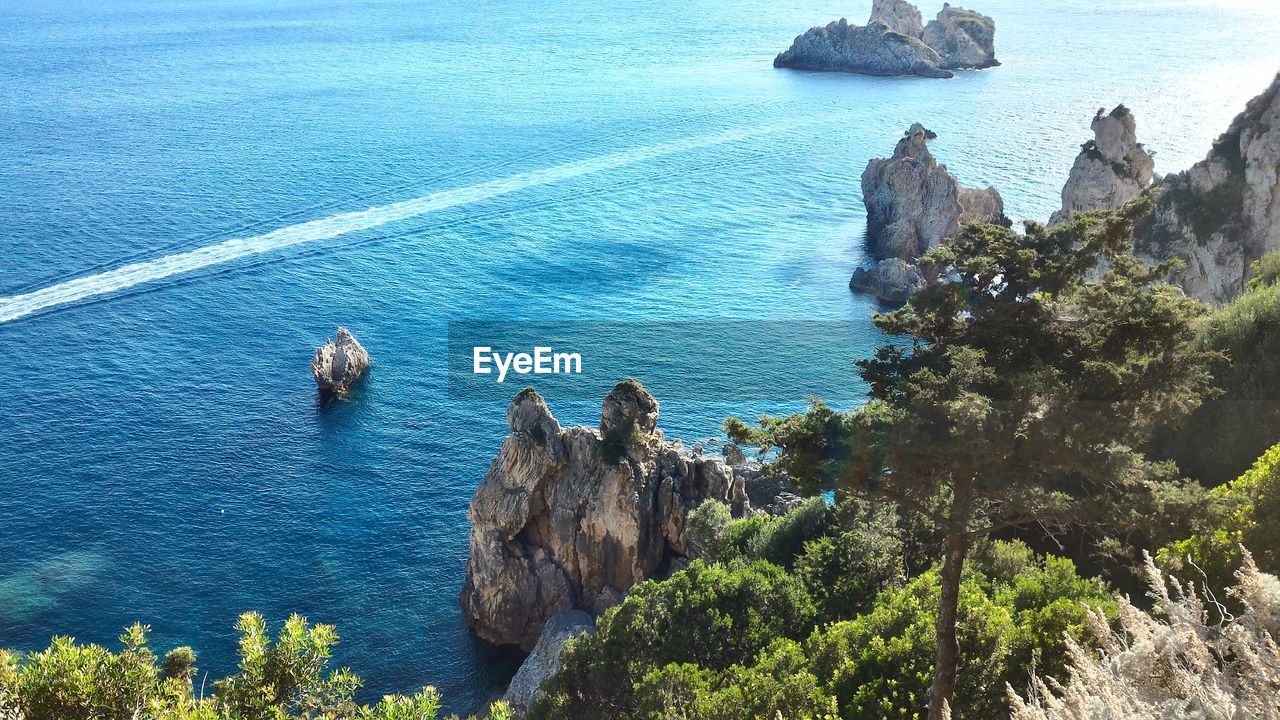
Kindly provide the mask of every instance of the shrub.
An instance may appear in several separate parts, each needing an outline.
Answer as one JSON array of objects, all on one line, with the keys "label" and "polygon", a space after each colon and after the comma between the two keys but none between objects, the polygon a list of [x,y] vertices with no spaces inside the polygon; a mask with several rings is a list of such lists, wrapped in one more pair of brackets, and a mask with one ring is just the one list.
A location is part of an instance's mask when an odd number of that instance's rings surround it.
[{"label": "shrub", "polygon": [[562,656],[562,670],[544,686],[545,695],[530,711],[530,718],[639,717],[635,689],[651,671],[673,664],[690,663],[711,671],[723,671],[735,665],[748,664],[777,638],[798,638],[807,633],[815,618],[814,608],[800,581],[775,566],[762,562],[724,566],[695,561],[686,569],[661,582],[647,581],[634,587],[624,601],[600,617],[595,635],[572,642]]},{"label": "shrub", "polygon": [[687,515],[686,530],[692,557],[710,561],[717,559],[725,549],[728,539],[728,530],[733,521],[729,504],[712,499],[707,499]]},{"label": "shrub", "polygon": [[726,530],[723,559],[765,560],[777,565],[790,568],[805,549],[805,543],[823,536],[831,529],[834,513],[822,496],[808,498],[803,504],[780,517],[756,516],[732,522]]},{"label": "shrub", "polygon": [[1244,609],[1239,615],[1223,620],[1221,612],[1212,612],[1191,588],[1169,584],[1148,557],[1147,569],[1156,616],[1147,615],[1123,599],[1119,606],[1119,631],[1113,632],[1105,616],[1094,611],[1089,617],[1091,635],[1101,646],[1101,652],[1069,639],[1069,679],[1064,685],[1038,678],[1027,700],[1008,687],[1013,720],[1095,720],[1099,718],[1199,718],[1203,720],[1269,719],[1277,717],[1276,701],[1280,680],[1280,580],[1257,569],[1248,553],[1242,553],[1243,564],[1231,593]]},{"label": "shrub", "polygon": [[1200,326],[1198,340],[1202,347],[1221,354],[1209,367],[1221,395],[1207,401],[1179,425],[1164,430],[1157,439],[1154,451],[1175,461],[1183,472],[1209,486],[1221,485],[1244,473],[1251,461],[1280,439],[1280,284],[1275,283],[1280,274],[1280,253],[1273,253],[1254,264],[1254,276],[1247,291],[1237,300],[1214,311]]},{"label": "shrub", "polygon": [[[0,649],[0,720],[436,720],[440,706],[440,695],[430,686],[411,696],[387,696],[374,706],[358,705],[353,696],[361,681],[347,669],[327,671],[328,659],[338,638],[331,625],[311,625],[298,615],[288,619],[274,642],[267,635],[265,622],[254,612],[240,618],[240,672],[216,683],[211,697],[193,697],[191,684],[196,654],[185,646],[167,653],[161,666],[147,644],[148,626],[134,624],[120,638],[123,648],[116,653],[96,644],[79,644],[71,637],[55,637],[47,649],[27,656]],[[490,707],[489,720],[511,720],[510,709],[501,702]]]},{"label": "shrub", "polygon": [[1210,493],[1213,500],[1210,524],[1202,527],[1190,538],[1173,543],[1159,551],[1157,558],[1163,567],[1184,578],[1199,576],[1203,572],[1203,579],[1214,593],[1220,593],[1231,584],[1234,570],[1242,564],[1241,546],[1257,548],[1255,559],[1262,572],[1280,573],[1280,444],[1276,444],[1261,456],[1249,471],[1229,484],[1216,488]]}]

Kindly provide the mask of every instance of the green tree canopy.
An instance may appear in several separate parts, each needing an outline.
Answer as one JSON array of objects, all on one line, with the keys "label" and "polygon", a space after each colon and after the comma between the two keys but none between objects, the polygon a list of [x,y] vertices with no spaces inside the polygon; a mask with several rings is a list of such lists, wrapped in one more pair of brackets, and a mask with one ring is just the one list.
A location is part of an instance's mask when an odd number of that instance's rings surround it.
[{"label": "green tree canopy", "polygon": [[1194,346],[1194,321],[1205,308],[1165,282],[1169,267],[1147,267],[1133,256],[1130,239],[1133,221],[1151,210],[1149,201],[1139,200],[1121,212],[1088,214],[1052,230],[1030,222],[1022,234],[999,226],[970,225],[922,258],[922,266],[939,280],[916,293],[902,309],[875,317],[876,325],[907,343],[882,346],[873,358],[857,363],[862,377],[870,386],[869,403],[851,413],[839,413],[817,402],[804,415],[762,419],[758,429],[731,418],[726,427],[735,441],[779,450],[777,465],[808,488],[835,487],[839,492],[895,502],[934,522],[946,538],[941,569],[935,668],[929,703],[930,720],[941,720],[954,695],[959,664],[956,625],[962,566],[974,541],[997,529],[1034,523],[1050,526],[1101,521],[1115,508],[1132,507],[1134,495],[1148,495],[1171,468],[1151,462],[1139,451],[1159,422],[1191,412],[1212,389],[1206,368],[1214,354]]}]

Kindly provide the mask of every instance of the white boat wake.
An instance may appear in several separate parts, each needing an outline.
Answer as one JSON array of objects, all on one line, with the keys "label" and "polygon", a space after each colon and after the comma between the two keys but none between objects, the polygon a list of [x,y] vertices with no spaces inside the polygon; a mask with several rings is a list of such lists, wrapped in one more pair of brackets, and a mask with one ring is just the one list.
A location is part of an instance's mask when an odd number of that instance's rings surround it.
[{"label": "white boat wake", "polygon": [[192,250],[130,264],[96,274],[77,278],[26,293],[0,298],[0,325],[49,309],[120,291],[174,276],[297,245],[322,241],[443,210],[585,175],[614,169],[664,156],[743,139],[756,135],[796,127],[796,121],[733,131],[727,131],[664,142],[514,175],[360,211],[349,212],[284,227],[259,235],[232,239]]}]

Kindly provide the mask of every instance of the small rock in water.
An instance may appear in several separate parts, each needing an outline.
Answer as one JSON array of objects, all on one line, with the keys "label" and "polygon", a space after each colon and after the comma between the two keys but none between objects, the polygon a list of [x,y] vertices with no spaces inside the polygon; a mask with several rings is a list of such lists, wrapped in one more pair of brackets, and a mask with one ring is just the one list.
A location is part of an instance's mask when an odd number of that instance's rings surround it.
[{"label": "small rock in water", "polygon": [[320,390],[327,394],[342,394],[348,391],[353,384],[363,376],[370,366],[370,359],[366,350],[346,328],[339,326],[335,340],[328,340],[316,350],[311,365],[313,375]]}]

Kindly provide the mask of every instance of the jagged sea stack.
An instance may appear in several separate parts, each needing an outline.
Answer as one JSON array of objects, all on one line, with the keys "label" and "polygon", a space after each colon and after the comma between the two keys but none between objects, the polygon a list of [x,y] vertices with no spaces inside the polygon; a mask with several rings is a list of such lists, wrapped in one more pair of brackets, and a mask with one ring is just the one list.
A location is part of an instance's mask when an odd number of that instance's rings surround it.
[{"label": "jagged sea stack", "polygon": [[321,392],[327,394],[344,394],[363,376],[370,366],[370,357],[366,350],[346,328],[338,327],[335,340],[328,340],[316,350],[311,365],[314,378]]},{"label": "jagged sea stack", "polygon": [[914,263],[920,256],[958,231],[962,225],[971,221],[1007,225],[1011,224],[1005,215],[1003,201],[998,191],[991,187],[977,189],[963,187],[931,154],[927,142],[937,136],[916,122],[898,142],[891,158],[872,158],[861,177],[863,198],[867,213],[869,251],[878,262],[873,268],[856,270],[850,281],[851,289],[874,294],[884,302],[901,302],[926,281]]},{"label": "jagged sea stack", "polygon": [[525,389],[508,406],[507,417],[511,431],[478,487],[467,514],[472,526],[465,585],[460,599],[466,623],[483,639],[498,645],[515,645],[527,651],[533,648],[549,619],[568,609],[580,609],[595,616],[615,603],[637,582],[673,571],[688,554],[685,515],[709,497],[729,503],[739,513],[750,511],[743,479],[723,460],[688,453],[679,443],[666,442],[657,426],[658,402],[637,382],[627,381],[616,386],[604,400],[600,428],[562,428],[536,391]]},{"label": "jagged sea stack", "polygon": [[1050,219],[1050,226],[1069,221],[1077,214],[1090,211],[1119,209],[1151,186],[1154,178],[1154,160],[1137,139],[1136,118],[1123,104],[1108,113],[1100,108],[1091,125],[1095,138],[1085,143],[1075,161],[1061,193],[1062,207]]},{"label": "jagged sea stack", "polygon": [[1252,100],[1214,144],[1206,158],[1186,171],[1164,177],[1155,211],[1135,229],[1135,250],[1154,260],[1181,259],[1185,266],[1171,278],[1190,295],[1207,302],[1223,304],[1241,295],[1250,276],[1252,262],[1280,248],[1280,74],[1265,92]]},{"label": "jagged sea stack", "polygon": [[953,70],[986,68],[997,65],[994,48],[994,20],[975,12],[946,5],[935,19],[924,26],[919,8],[905,0],[875,0],[867,26],[853,25],[843,18],[823,26],[817,26],[796,37],[789,49],[779,54],[774,61],[774,67],[843,72],[883,76],[914,75],[935,78],[954,78]]}]

